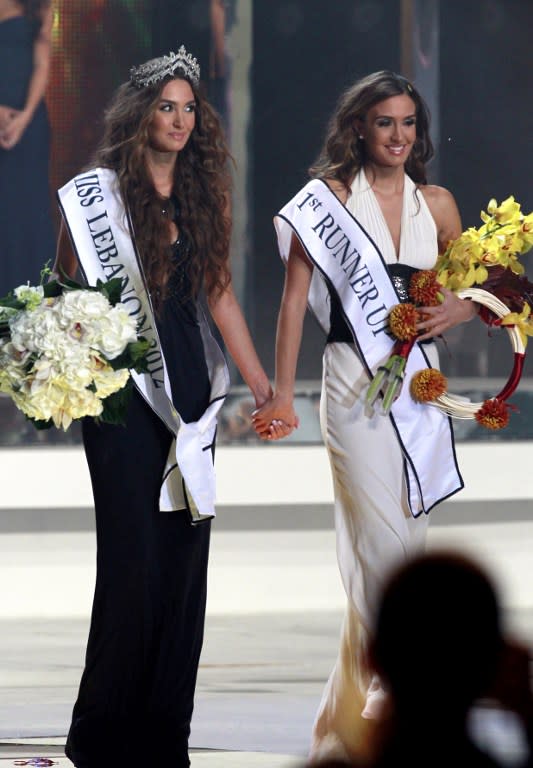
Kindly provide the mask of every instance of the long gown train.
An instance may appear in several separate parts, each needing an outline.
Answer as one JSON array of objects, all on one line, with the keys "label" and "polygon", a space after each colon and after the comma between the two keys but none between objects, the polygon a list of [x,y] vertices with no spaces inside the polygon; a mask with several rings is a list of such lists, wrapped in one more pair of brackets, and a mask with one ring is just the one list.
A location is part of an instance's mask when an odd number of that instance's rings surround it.
[{"label": "long gown train", "polygon": [[[196,680],[203,638],[206,601],[210,521],[193,526],[187,511],[161,512],[159,506],[160,489],[172,435],[137,390],[133,391],[125,426],[99,424],[85,418],[83,425],[84,445],[93,488],[97,536],[97,576],[85,664],[66,747],[67,756],[80,768],[114,768],[118,765],[167,765],[177,768],[189,767],[188,744]],[[172,280],[172,294],[164,305],[158,328],[172,388],[173,402],[186,423],[199,419],[209,402],[210,384],[201,335],[193,302],[187,299],[187,280],[179,267]]]},{"label": "long gown train", "polygon": [[370,724],[362,715],[364,708],[367,717],[373,717],[372,708],[378,706],[383,689],[369,675],[367,664],[368,639],[380,590],[391,568],[402,560],[424,547],[428,522],[426,514],[414,519],[409,510],[402,470],[403,458],[389,419],[376,412],[371,418],[362,415],[365,405],[363,392],[368,380],[352,344],[330,343],[325,347],[321,404],[321,425],[332,468],[335,500],[335,521],[338,562],[347,600],[337,660],[325,688],[313,728],[310,758],[317,760],[327,756],[352,757],[361,755]]}]

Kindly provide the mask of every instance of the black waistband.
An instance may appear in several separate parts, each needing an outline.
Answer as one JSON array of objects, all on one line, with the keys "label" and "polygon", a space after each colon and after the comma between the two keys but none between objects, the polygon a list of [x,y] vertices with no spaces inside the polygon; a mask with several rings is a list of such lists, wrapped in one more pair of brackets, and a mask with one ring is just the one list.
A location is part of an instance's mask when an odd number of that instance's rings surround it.
[{"label": "black waistband", "polygon": [[387,270],[398,295],[400,303],[406,303],[410,301],[409,292],[409,283],[412,275],[418,271],[416,268],[400,263],[395,263],[391,264],[387,264]]},{"label": "black waistband", "polygon": [[[345,319],[341,304],[336,292],[333,288],[331,284],[327,281],[330,297],[330,329],[326,343],[339,342],[353,343],[353,336]],[[400,303],[405,303],[410,301],[408,289],[410,280],[413,274],[419,270],[408,265],[399,263],[386,264],[389,275],[397,293]],[[434,339],[428,339],[421,342],[423,344],[432,343]]]}]

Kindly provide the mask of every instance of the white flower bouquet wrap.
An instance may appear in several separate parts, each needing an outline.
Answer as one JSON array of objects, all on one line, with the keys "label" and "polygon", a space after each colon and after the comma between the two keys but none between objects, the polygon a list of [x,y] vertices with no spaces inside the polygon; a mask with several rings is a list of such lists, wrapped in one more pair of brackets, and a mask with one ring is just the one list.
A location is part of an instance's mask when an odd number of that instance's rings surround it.
[{"label": "white flower bouquet wrap", "polygon": [[145,371],[148,343],[138,332],[136,320],[130,316],[121,301],[122,279],[115,278],[105,282],[99,281],[95,287],[85,287],[69,279],[51,280],[38,286],[25,285],[16,288],[0,301],[0,393],[5,393],[37,428],[55,427],[67,430],[72,421],[88,416],[110,423],[123,423],[132,385],[130,370]]}]

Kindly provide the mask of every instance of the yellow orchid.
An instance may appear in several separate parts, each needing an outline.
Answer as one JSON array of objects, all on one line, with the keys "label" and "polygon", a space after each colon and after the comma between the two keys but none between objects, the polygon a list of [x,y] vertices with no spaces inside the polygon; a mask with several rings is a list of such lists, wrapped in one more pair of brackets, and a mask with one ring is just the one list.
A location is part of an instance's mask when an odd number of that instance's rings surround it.
[{"label": "yellow orchid", "polygon": [[510,196],[498,206],[496,199],[491,199],[487,207],[487,215],[482,210],[481,217],[484,222],[493,220],[500,224],[510,223],[508,222],[518,223],[521,217],[520,204],[515,201],[514,196]]},{"label": "yellow orchid", "polygon": [[521,313],[513,312],[506,315],[501,321],[501,326],[515,326],[519,331],[524,347],[527,346],[527,336],[533,336],[533,319],[531,316],[531,306],[525,301]]},{"label": "yellow orchid", "polygon": [[521,223],[520,231],[520,235],[523,241],[523,253],[533,246],[533,212],[528,215],[524,217]]},{"label": "yellow orchid", "polygon": [[[528,338],[533,335],[533,282],[529,281],[519,257],[533,246],[533,212],[526,216],[521,213],[520,205],[511,195],[499,205],[495,199],[490,199],[486,211],[481,211],[482,225],[477,229],[470,227],[454,240],[449,242],[445,250],[438,258],[434,269],[421,272],[415,284],[417,291],[410,291],[414,311],[425,301],[425,296],[442,296],[441,286],[455,292],[470,288],[466,295],[480,303],[479,316],[489,327],[500,325],[507,328],[515,352],[512,373],[502,390],[494,397],[485,400],[483,404],[472,404],[473,410],[466,409],[464,399],[448,394],[446,379],[432,369],[425,369],[412,376],[411,394],[415,401],[435,405],[449,415],[461,418],[474,418],[487,429],[501,429],[509,423],[510,411],[514,408],[506,402],[515,390],[520,379]],[[395,329],[395,323],[390,323],[390,330],[397,339],[410,339],[396,342],[393,352],[384,365],[379,367],[367,391],[367,403],[372,406],[381,392],[383,413],[388,413],[404,375],[405,363],[415,337],[403,335],[403,327]],[[434,281],[433,286],[428,279],[430,274]],[[483,290],[471,288],[479,285]],[[408,305],[397,305],[403,309]]]},{"label": "yellow orchid", "polygon": [[438,282],[451,290],[456,291],[478,285],[483,285],[490,277],[490,268],[497,265],[511,271],[516,275],[522,275],[525,270],[518,257],[533,247],[533,212],[527,215],[522,214],[520,204],[510,195],[499,206],[495,198],[489,201],[486,211],[482,210],[480,214],[483,223],[479,228],[469,227],[456,239],[449,243],[444,253],[439,256],[436,266]]}]

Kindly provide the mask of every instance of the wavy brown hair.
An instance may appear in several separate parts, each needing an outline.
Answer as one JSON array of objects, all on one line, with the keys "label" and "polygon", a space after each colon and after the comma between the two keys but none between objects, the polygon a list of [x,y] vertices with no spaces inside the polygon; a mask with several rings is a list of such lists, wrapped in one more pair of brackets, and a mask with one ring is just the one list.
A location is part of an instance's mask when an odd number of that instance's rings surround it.
[{"label": "wavy brown hair", "polygon": [[168,241],[168,228],[162,225],[161,198],[156,191],[145,161],[146,152],[149,145],[149,126],[160,101],[161,92],[170,79],[184,79],[191,85],[196,103],[195,126],[186,145],[179,153],[174,172],[173,194],[178,198],[180,209],[179,230],[189,244],[188,272],[192,294],[195,298],[203,286],[208,296],[218,296],[231,281],[228,263],[231,223],[227,211],[231,189],[230,156],[218,115],[188,77],[165,77],[157,84],[140,88],[127,81],[118,88],[105,114],[103,136],[91,163],[116,171],[123,198],[127,204],[135,234],[135,240],[143,265],[148,285],[157,311],[168,293],[168,284],[175,267]]},{"label": "wavy brown hair", "polygon": [[369,110],[378,103],[394,96],[405,94],[411,98],[415,105],[416,115],[416,139],[405,166],[405,171],[416,184],[427,184],[426,165],[433,156],[434,152],[429,133],[430,115],[426,104],[414,86],[404,77],[388,70],[383,70],[371,74],[358,81],[343,93],[329,122],[323,147],[317,160],[309,170],[310,177],[339,180],[348,189],[358,171],[364,166],[367,159],[365,143],[359,139],[356,124],[357,120],[364,121]]}]

